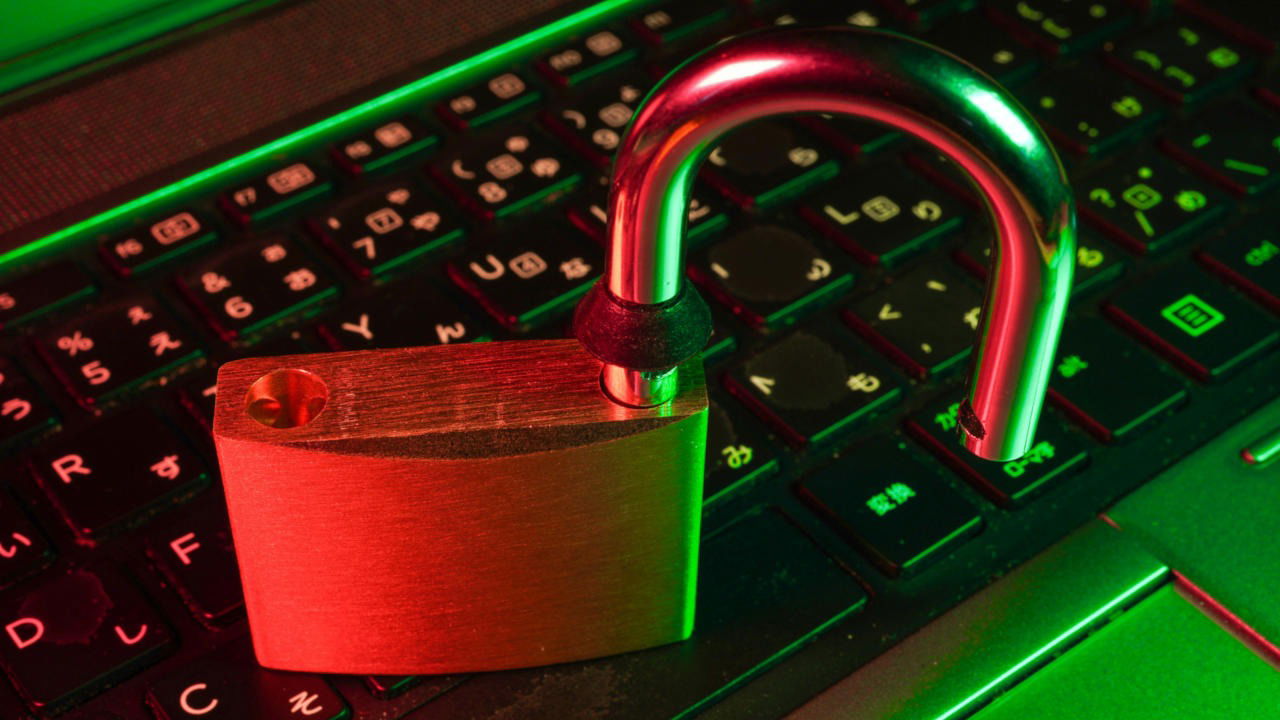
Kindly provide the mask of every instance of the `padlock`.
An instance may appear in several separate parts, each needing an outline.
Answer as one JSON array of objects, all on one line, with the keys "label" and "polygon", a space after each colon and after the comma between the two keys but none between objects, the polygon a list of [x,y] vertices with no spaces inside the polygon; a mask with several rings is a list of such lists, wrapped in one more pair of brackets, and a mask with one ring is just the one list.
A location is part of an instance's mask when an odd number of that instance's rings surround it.
[{"label": "padlock", "polygon": [[1042,132],[1008,93],[977,69],[939,50],[900,36],[866,30],[789,28],[752,33],[719,43],[669,74],[637,110],[619,151],[608,206],[609,251],[605,273],[576,309],[574,340],[518,341],[251,359],[229,362],[219,372],[214,431],[254,646],[261,665],[288,670],[365,674],[408,674],[483,671],[592,658],[686,639],[693,629],[707,404],[699,354],[710,332],[707,308],[683,278],[685,212],[697,167],[721,135],[744,122],[781,113],[814,112],[851,115],[885,123],[932,144],[973,178],[991,208],[997,235],[975,370],[959,417],[965,444],[984,458],[1007,459],[1023,455],[1032,440],[1069,294],[1075,253],[1074,206],[1061,165]]}]

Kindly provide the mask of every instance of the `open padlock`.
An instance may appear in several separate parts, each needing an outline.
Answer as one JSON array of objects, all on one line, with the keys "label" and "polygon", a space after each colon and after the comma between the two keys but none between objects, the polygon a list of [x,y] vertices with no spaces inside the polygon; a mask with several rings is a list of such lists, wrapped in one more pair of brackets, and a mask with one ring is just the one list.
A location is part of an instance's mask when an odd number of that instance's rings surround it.
[{"label": "open padlock", "polygon": [[214,430],[256,655],[269,668],[336,673],[407,674],[494,670],[603,656],[685,639],[693,631],[707,404],[699,354],[710,332],[707,309],[683,279],[685,210],[696,169],[720,135],[747,121],[780,113],[815,112],[852,115],[886,123],[930,143],[967,172],[985,195],[997,233],[977,360],[959,422],[969,450],[992,460],[1020,457],[1032,440],[1069,294],[1075,254],[1074,206],[1060,162],[1030,116],[993,80],[955,57],[905,37],[856,29],[779,29],[728,39],[678,68],[655,89],[636,113],[618,154],[609,204],[607,271],[577,309],[576,340],[528,341],[248,359],[221,368]]}]

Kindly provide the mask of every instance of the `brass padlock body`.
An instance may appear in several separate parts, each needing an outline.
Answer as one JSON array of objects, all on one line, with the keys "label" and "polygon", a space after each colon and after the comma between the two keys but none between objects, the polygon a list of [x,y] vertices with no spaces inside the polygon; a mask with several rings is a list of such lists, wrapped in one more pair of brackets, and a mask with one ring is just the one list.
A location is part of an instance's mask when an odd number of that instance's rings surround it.
[{"label": "brass padlock body", "polygon": [[700,359],[680,366],[677,397],[658,408],[631,408],[611,402],[600,389],[601,365],[574,340],[550,340],[256,358],[228,362],[220,371],[214,431],[255,650],[262,665],[289,670],[360,674],[429,674],[492,670],[586,659],[682,640],[692,633],[708,401]]}]

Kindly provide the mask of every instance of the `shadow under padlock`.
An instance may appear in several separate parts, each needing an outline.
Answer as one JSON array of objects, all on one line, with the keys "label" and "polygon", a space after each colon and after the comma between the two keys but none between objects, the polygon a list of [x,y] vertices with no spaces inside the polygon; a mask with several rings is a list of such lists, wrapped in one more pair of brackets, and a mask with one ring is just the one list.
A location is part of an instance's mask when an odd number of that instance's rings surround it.
[{"label": "shadow under padlock", "polygon": [[1020,458],[1032,441],[1069,295],[1075,255],[1074,205],[1060,163],[1040,129],[1006,91],[971,65],[916,40],[868,30],[784,28],[731,38],[698,55],[665,78],[636,112],[617,156],[609,207],[607,271],[576,310],[576,340],[522,341],[248,359],[228,363],[220,370],[214,430],[256,656],[265,667],[313,672],[393,675],[482,671],[587,659],[686,639],[693,632],[707,405],[700,353],[711,328],[707,308],[683,278],[685,209],[696,170],[718,138],[743,122],[786,112],[847,114],[886,123],[930,143],[968,172],[985,195],[997,232],[980,343],[959,421],[965,445],[983,458]]}]

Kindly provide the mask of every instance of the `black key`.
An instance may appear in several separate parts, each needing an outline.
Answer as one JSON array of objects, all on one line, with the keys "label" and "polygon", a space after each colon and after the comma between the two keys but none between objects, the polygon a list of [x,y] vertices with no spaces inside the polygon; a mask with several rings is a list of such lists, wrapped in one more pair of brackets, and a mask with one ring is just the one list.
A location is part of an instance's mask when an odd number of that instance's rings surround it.
[{"label": "black key", "polygon": [[[1073,292],[1078,293],[1109,283],[1123,274],[1126,264],[1119,251],[1088,228],[1078,228],[1077,245],[1077,261],[1073,281]],[[987,225],[968,234],[955,255],[955,260],[984,282],[988,275],[992,238],[992,232]]]},{"label": "black key", "polygon": [[87,298],[95,292],[93,281],[81,268],[68,260],[49,265],[23,275],[8,278],[0,283],[0,327],[11,328],[67,305]]},{"label": "black key", "polygon": [[888,368],[862,351],[851,334],[832,318],[824,318],[792,332],[731,369],[725,377],[730,391],[769,423],[792,445],[799,447],[808,443],[821,444],[834,438],[850,427],[895,403],[902,393],[900,383]]},{"label": "black key", "polygon": [[773,206],[824,180],[834,177],[839,170],[834,151],[791,120],[766,119],[732,131],[712,151],[702,171],[702,176],[735,203],[745,208],[764,208]]},{"label": "black key", "polygon": [[975,5],[974,0],[883,0],[883,4],[896,16],[900,18],[905,22],[918,27],[925,27],[932,26],[940,20],[970,9]]},{"label": "black key", "polygon": [[909,455],[904,443],[884,437],[844,455],[842,459],[813,475],[798,486],[800,495],[870,558],[882,571],[891,576],[913,573],[939,560],[981,529],[982,521],[974,507],[944,481],[941,471]]},{"label": "black key", "polygon": [[71,703],[91,695],[136,672],[162,655],[174,638],[169,627],[136,588],[118,571],[104,566],[92,569],[74,568],[27,585],[0,606],[0,620],[6,635],[0,638],[0,661],[29,704],[45,712],[58,712]]},{"label": "black key", "polygon": [[277,217],[289,210],[330,192],[332,187],[328,171],[321,167],[305,162],[295,162],[225,192],[218,199],[219,205],[230,218],[242,226],[258,223]]},{"label": "black key", "polygon": [[695,254],[690,263],[690,272],[703,288],[755,327],[775,327],[792,322],[805,311],[846,291],[852,284],[852,276],[846,269],[843,258],[792,229],[779,225],[748,225]]},{"label": "black key", "polygon": [[454,129],[461,131],[490,124],[530,107],[540,99],[541,93],[519,72],[505,71],[454,95],[436,106],[436,113]]},{"label": "black key", "polygon": [[430,283],[408,280],[380,290],[377,294],[352,302],[347,302],[319,326],[320,333],[332,348],[349,350],[402,347],[470,342],[488,339],[486,329],[455,302]]},{"label": "black key", "polygon": [[1207,183],[1176,166],[1170,161],[1150,151],[1145,151],[1076,183],[1081,213],[1115,239],[1136,252],[1162,251],[1216,220],[1226,209],[1228,199]]},{"label": "black key", "polygon": [[1164,149],[1180,161],[1239,195],[1256,194],[1273,187],[1280,178],[1280,121],[1251,103],[1237,100],[1205,110],[1167,133],[1162,142]]},{"label": "black key", "polygon": [[887,287],[856,302],[843,315],[855,330],[919,380],[954,366],[968,356],[975,342],[982,309],[982,295],[956,271],[937,259],[918,267],[891,282]]},{"label": "black key", "polygon": [[1124,441],[1149,428],[1162,417],[1186,402],[1187,394],[1180,381],[1121,334],[1096,318],[1072,317],[1068,322],[1059,345],[1048,397],[1077,423],[1104,442]]},{"label": "black key", "polygon": [[902,134],[884,125],[847,116],[822,115],[818,117],[801,116],[796,122],[847,157],[854,160],[880,153],[893,146],[903,138]]},{"label": "black key", "polygon": [[607,170],[633,112],[653,82],[639,73],[626,73],[620,77],[612,78],[594,87],[580,97],[568,102],[558,104],[540,113],[540,119],[551,131],[602,170]]},{"label": "black key", "polygon": [[535,64],[538,70],[551,81],[562,86],[576,85],[588,79],[629,62],[637,57],[636,42],[630,33],[620,28],[603,29],[572,41],[539,57]]},{"label": "black key", "polygon": [[53,550],[46,539],[8,493],[0,492],[0,587],[7,587],[48,565],[53,555]]},{"label": "black key", "polygon": [[218,503],[204,502],[179,521],[169,524],[163,531],[151,533],[147,539],[145,552],[180,596],[194,617],[206,626],[213,627],[226,623],[243,605],[239,572],[225,509]]},{"label": "black key", "polygon": [[[704,186],[700,181],[695,181],[688,212],[685,238],[693,246],[729,224],[724,200]],[[588,193],[586,200],[569,208],[568,215],[573,224],[602,244],[606,241],[607,216],[604,193]]]},{"label": "black key", "polygon": [[733,412],[740,413],[736,405],[729,404],[726,399],[713,392],[709,402],[704,480],[704,497],[706,502],[712,502],[738,488],[746,487],[760,478],[776,472],[778,468],[777,451],[769,441],[766,434],[752,421]]},{"label": "black key", "polygon": [[398,180],[371,188],[344,200],[325,214],[309,223],[311,228],[353,273],[362,278],[391,271],[427,254],[440,251],[458,242],[464,234],[462,219],[445,200],[423,189],[412,181]]},{"label": "black key", "polygon": [[1020,94],[1025,104],[1044,125],[1057,144],[1073,153],[1081,155],[1101,155],[1130,144],[1151,130],[1165,112],[1153,94],[1105,67],[1092,63],[1085,63],[1067,68],[1051,71],[1040,76]]},{"label": "black key", "polygon": [[33,467],[42,487],[64,519],[81,541],[92,542],[123,527],[134,525],[162,510],[189,497],[209,481],[204,465],[180,437],[147,408],[135,408],[111,417],[78,435],[60,438],[40,448],[33,462]]},{"label": "black key", "polygon": [[1052,55],[1076,54],[1101,45],[1103,41],[1129,26],[1134,17],[1121,0],[989,0],[987,6],[994,16],[1032,45]]},{"label": "black key", "polygon": [[340,167],[354,175],[381,171],[415,155],[422,153],[436,146],[440,140],[439,135],[414,116],[405,115],[384,123],[366,132],[348,138],[335,144],[331,149],[331,154]]},{"label": "black key", "polygon": [[1256,64],[1246,49],[1209,28],[1194,23],[1178,21],[1166,23],[1146,29],[1108,46],[1106,57],[1113,64],[1174,102],[1188,103],[1197,102],[1212,94],[1219,92],[1244,79]]},{"label": "black key", "polygon": [[86,407],[136,388],[163,381],[178,368],[203,354],[193,334],[154,298],[142,296],[115,302],[95,309],[74,320],[40,333],[35,338],[35,347],[70,392]]},{"label": "black key", "polygon": [[331,277],[315,260],[309,257],[287,236],[276,235],[241,244],[179,277],[179,286],[225,340],[252,334],[304,311],[336,294],[337,288]]},{"label": "black key", "polygon": [[652,9],[629,22],[630,26],[643,41],[655,46],[659,46],[687,39],[705,33],[726,22],[730,17],[730,7],[719,0],[687,0],[683,2],[669,2]]},{"label": "black key", "polygon": [[1242,229],[1230,231],[1206,245],[1197,256],[1209,269],[1225,278],[1274,312],[1280,315],[1280,230],[1274,220],[1254,223]]},{"label": "black key", "polygon": [[1033,52],[996,27],[979,12],[970,12],[948,19],[923,35],[923,39],[951,52],[973,64],[1003,84],[1009,86],[1014,85],[1030,77],[1040,67],[1040,61]]},{"label": "black key", "polygon": [[479,217],[486,220],[502,217],[554,201],[582,178],[562,151],[540,136],[523,130],[515,131],[478,138],[463,150],[447,153],[428,168],[434,178],[451,191],[460,202]]},{"label": "black key", "polygon": [[546,222],[485,245],[478,245],[449,263],[448,271],[451,278],[478,301],[491,315],[508,328],[526,330],[545,324],[569,309],[599,276],[603,267],[603,250],[574,228],[563,222]]},{"label": "black key", "polygon": [[1126,289],[1105,306],[1105,311],[1123,327],[1192,376],[1201,381],[1218,380],[1261,356],[1280,339],[1280,329],[1275,320],[1193,266],[1183,265],[1169,269],[1137,286]]},{"label": "black key", "polygon": [[260,668],[255,660],[247,638],[243,638],[210,654],[185,664],[156,681],[147,692],[146,701],[161,720],[295,720],[300,717],[315,720],[337,720],[350,716],[346,704],[325,680],[315,675],[282,672]]},{"label": "black key", "polygon": [[100,252],[107,262],[120,276],[129,277],[145,271],[207,245],[216,239],[217,233],[211,225],[197,213],[189,210],[183,210],[159,221],[138,227],[125,234],[103,242],[99,247]]},{"label": "black key", "polygon": [[204,427],[206,431],[211,432],[216,399],[216,368],[211,364],[192,372],[186,385],[181,391],[179,395],[180,402],[195,419]]},{"label": "black key", "polygon": [[0,357],[0,444],[7,443],[35,434],[56,424],[56,414],[49,400],[15,363],[6,357]]},{"label": "black key", "polygon": [[1088,455],[1084,440],[1066,428],[1061,421],[1049,413],[1043,413],[1032,446],[1022,458],[1001,462],[981,459],[964,448],[956,431],[959,400],[954,394],[943,396],[911,416],[906,426],[908,432],[975,488],[993,501],[1007,507],[1018,505],[1054,484],[1082,470],[1088,462]]},{"label": "black key", "polygon": [[839,3],[795,3],[784,11],[767,15],[764,21],[775,26],[799,25],[814,26],[831,26],[846,25],[864,28],[878,28],[890,25],[892,19],[885,8],[874,0],[847,0]]},{"label": "black key", "polygon": [[810,197],[799,209],[801,216],[865,264],[880,264],[891,267],[937,243],[962,225],[964,208],[950,196],[898,163],[881,164],[856,172]]},{"label": "black key", "polygon": [[1280,7],[1270,0],[1235,0],[1229,3],[1221,3],[1208,0],[1179,0],[1178,7],[1230,35],[1268,55],[1280,48]]}]

